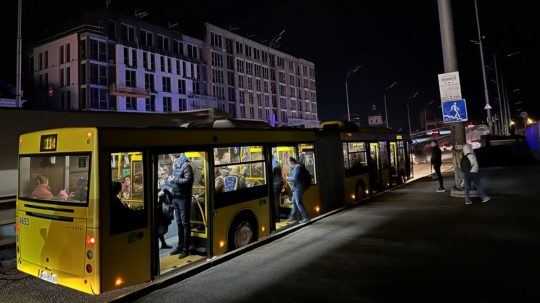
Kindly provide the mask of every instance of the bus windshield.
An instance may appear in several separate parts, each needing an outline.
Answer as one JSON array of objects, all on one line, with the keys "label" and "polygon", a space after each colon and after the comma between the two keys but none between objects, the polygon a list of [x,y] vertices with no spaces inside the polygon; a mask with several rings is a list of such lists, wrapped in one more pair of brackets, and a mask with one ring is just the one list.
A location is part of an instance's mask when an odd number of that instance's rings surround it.
[{"label": "bus windshield", "polygon": [[83,204],[87,203],[88,196],[90,164],[90,154],[64,155],[43,155],[21,156],[19,166],[19,198],[47,202],[63,202],[79,204]]}]

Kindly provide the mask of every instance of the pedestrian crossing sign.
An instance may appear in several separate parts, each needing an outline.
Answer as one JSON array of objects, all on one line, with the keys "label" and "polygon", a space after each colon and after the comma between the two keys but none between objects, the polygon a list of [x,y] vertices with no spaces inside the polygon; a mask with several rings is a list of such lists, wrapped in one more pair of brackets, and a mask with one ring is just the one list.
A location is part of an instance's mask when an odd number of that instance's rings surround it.
[{"label": "pedestrian crossing sign", "polygon": [[451,123],[468,122],[468,115],[466,102],[463,98],[459,100],[450,100],[442,102],[442,106],[443,122],[446,123]]}]

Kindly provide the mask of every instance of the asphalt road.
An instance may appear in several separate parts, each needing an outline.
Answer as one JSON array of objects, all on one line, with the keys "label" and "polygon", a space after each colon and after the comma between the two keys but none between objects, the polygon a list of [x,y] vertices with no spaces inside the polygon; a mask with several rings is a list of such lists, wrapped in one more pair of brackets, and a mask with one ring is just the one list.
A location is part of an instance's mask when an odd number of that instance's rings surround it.
[{"label": "asphalt road", "polygon": [[[447,193],[435,193],[436,184],[431,181],[419,181],[379,197],[366,205],[336,214],[190,278],[139,298],[138,302],[280,302],[501,302],[539,302],[538,279],[540,264],[540,166],[484,170],[489,177],[486,185],[494,199],[485,205],[464,206],[463,200],[448,197]],[[92,302],[96,299],[25,276],[20,280],[5,281],[0,274],[0,302]]]},{"label": "asphalt road", "polygon": [[487,170],[489,177],[486,183],[494,199],[486,205],[465,206],[462,200],[433,192],[433,183],[419,182],[383,196],[373,203],[329,217],[297,232],[191,278],[143,297],[138,302],[354,302],[535,302],[540,298],[537,276],[540,270],[540,167]]}]

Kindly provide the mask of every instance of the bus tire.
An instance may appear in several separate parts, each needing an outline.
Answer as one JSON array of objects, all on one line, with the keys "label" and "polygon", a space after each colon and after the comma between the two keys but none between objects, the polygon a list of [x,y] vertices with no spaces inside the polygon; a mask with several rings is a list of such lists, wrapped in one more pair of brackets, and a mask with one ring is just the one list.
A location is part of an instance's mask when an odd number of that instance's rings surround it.
[{"label": "bus tire", "polygon": [[230,227],[229,232],[229,250],[234,250],[242,247],[254,242],[258,239],[258,226],[257,221],[255,217],[251,211],[244,211],[237,215]]},{"label": "bus tire", "polygon": [[361,182],[357,184],[355,193],[356,197],[356,202],[361,202],[366,198],[365,193],[365,187],[363,183]]}]

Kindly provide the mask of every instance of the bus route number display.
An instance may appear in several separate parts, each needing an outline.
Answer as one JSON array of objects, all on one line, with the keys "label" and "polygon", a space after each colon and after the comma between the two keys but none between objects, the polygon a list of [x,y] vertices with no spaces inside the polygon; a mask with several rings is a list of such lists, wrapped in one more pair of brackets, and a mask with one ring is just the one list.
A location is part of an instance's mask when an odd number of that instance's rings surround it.
[{"label": "bus route number display", "polygon": [[56,151],[57,147],[57,137],[56,133],[51,135],[45,135],[41,136],[40,145],[40,151],[43,152],[52,151]]}]

